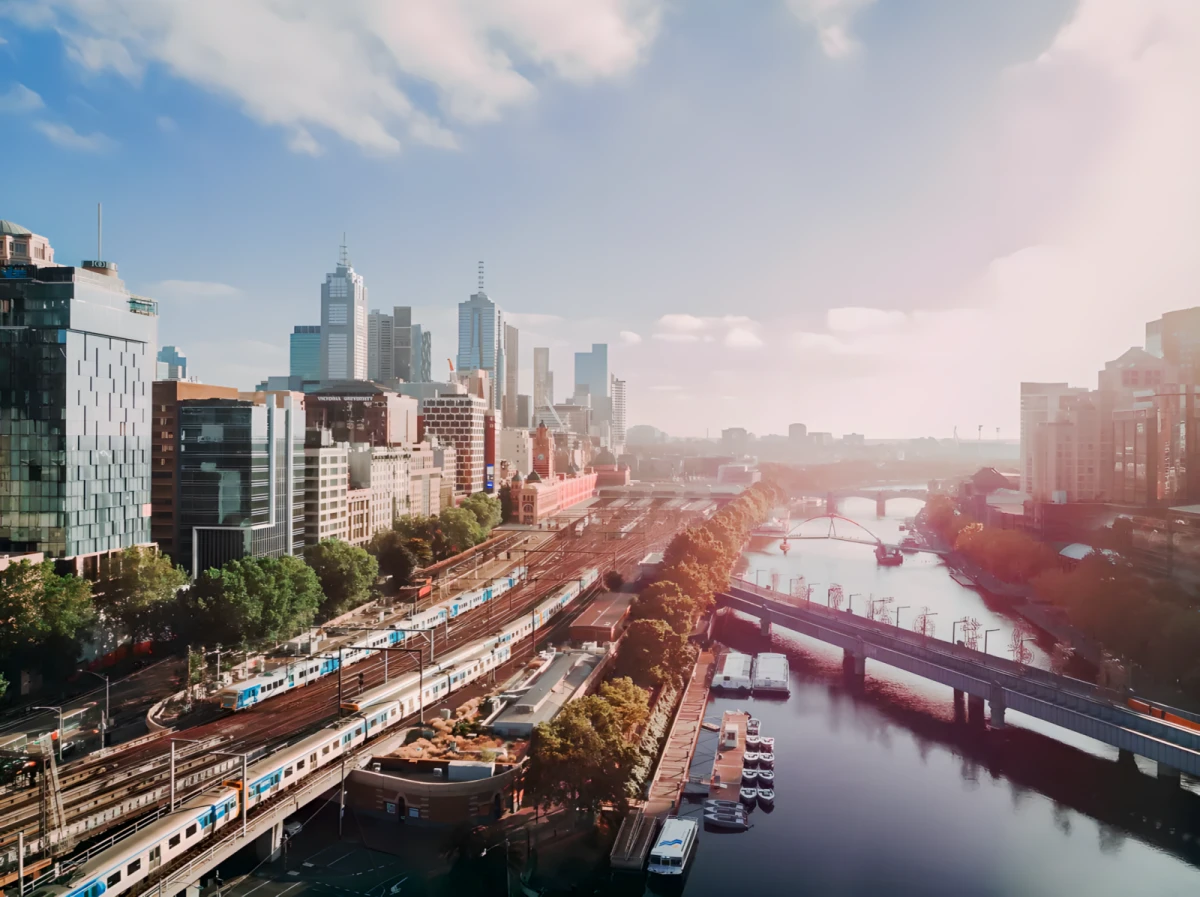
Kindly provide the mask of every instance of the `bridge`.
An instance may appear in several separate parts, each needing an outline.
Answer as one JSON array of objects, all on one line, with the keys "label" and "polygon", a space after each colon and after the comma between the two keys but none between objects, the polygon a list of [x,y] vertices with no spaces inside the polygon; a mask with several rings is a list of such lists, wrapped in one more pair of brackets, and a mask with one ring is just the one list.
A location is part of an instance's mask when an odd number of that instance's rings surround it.
[{"label": "bridge", "polygon": [[926,501],[931,491],[927,488],[915,487],[868,486],[864,487],[850,487],[826,492],[823,496],[827,513],[836,515],[840,500],[855,497],[876,501],[876,516],[885,516],[887,501],[897,498],[912,498]]},{"label": "bridge", "polygon": [[1135,754],[1157,761],[1159,777],[1177,780],[1181,771],[1200,776],[1200,716],[1173,708],[1166,708],[1181,719],[1199,724],[1192,728],[1139,713],[1126,706],[1127,694],[981,652],[842,611],[792,599],[785,594],[734,577],[728,590],[718,596],[717,606],[759,618],[765,635],[773,623],[843,649],[843,671],[852,680],[862,681],[868,658],[953,688],[956,702],[966,695],[969,719],[982,722],[985,700],[990,706],[992,726],[1002,728],[1009,708],[1116,747],[1122,762],[1130,762]]},{"label": "bridge", "polygon": [[[795,524],[785,531],[777,531],[762,529],[755,532],[759,535],[782,536],[785,542],[799,540],[833,540],[868,545],[873,547],[884,546],[895,550],[898,546],[886,543],[863,524],[855,520],[833,513],[828,513],[808,518]],[[910,546],[904,550],[925,552],[945,556],[949,551],[923,546]],[[805,525],[820,520],[827,521],[827,526],[824,532],[815,532],[811,526],[808,533],[801,530]],[[838,529],[840,523],[842,528]]]}]

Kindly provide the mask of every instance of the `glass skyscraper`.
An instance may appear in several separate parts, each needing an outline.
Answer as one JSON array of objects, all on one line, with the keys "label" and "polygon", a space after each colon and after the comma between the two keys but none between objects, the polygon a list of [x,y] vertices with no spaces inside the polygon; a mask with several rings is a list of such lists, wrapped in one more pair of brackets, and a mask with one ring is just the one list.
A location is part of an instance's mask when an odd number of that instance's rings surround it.
[{"label": "glass skyscraper", "polygon": [[478,293],[472,295],[469,300],[459,303],[459,334],[456,367],[457,371],[484,370],[489,373],[490,389],[489,406],[496,411],[502,410],[505,379],[504,334],[504,317],[502,311],[481,288]]},{"label": "glass skyscraper", "polygon": [[321,325],[297,325],[290,336],[289,369],[289,377],[298,377],[302,380],[319,381],[321,377]]},{"label": "glass skyscraper", "polygon": [[411,348],[410,375],[409,382],[419,382],[426,383],[432,381],[432,335],[420,325],[414,324],[410,328]]},{"label": "glass skyscraper", "polygon": [[328,275],[322,287],[321,354],[320,379],[324,381],[337,380],[366,380],[368,373],[368,331],[367,292],[363,276],[355,272],[351,265],[346,247],[343,243],[336,270]]},{"label": "glass skyscraper", "polygon": [[131,294],[117,275],[116,264],[96,261],[77,266],[0,265],[0,552],[44,552],[47,556],[64,557],[112,550],[150,542],[151,385],[156,371],[157,303]]}]

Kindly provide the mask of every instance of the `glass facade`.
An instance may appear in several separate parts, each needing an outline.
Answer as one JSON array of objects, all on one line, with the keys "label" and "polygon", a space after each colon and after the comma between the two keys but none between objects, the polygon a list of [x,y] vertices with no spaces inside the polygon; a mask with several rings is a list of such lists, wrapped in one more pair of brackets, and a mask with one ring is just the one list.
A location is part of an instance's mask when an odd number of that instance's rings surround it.
[{"label": "glass facade", "polygon": [[504,325],[503,311],[482,291],[471,296],[469,300],[459,303],[458,309],[459,317],[458,352],[455,366],[457,371],[484,370],[489,373],[491,395],[489,406],[497,411],[502,409],[505,374],[505,363],[503,339]]},{"label": "glass facade", "polygon": [[321,372],[321,325],[296,325],[290,337],[289,375],[304,380],[319,381]]},{"label": "glass facade", "polygon": [[54,558],[113,550],[150,542],[150,394],[156,366],[157,306],[153,301],[131,295],[115,275],[115,266],[92,265],[109,274],[77,267],[0,266],[0,552],[40,551]]},{"label": "glass facade", "polygon": [[243,400],[215,399],[180,402],[178,414],[178,559],[194,574],[244,556],[277,556],[301,553],[304,536],[304,420],[297,402],[288,394],[266,395],[266,405]]}]

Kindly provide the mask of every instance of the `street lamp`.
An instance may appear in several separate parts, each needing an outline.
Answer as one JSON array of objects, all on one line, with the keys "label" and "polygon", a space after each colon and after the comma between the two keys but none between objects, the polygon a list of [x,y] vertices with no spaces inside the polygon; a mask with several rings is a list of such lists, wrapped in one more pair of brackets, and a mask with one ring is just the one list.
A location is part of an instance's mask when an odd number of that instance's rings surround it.
[{"label": "street lamp", "polygon": [[924,638],[926,631],[924,623],[928,621],[928,618],[939,614],[936,612],[931,612],[923,614],[924,621],[922,627],[922,635]]},{"label": "street lamp", "polygon": [[992,629],[985,629],[984,636],[984,650],[985,656],[988,652],[988,634],[991,632],[998,632],[1001,630],[998,628],[994,628]]},{"label": "street lamp", "polygon": [[848,597],[848,613],[853,613],[853,601],[854,597],[861,597],[861,593],[851,593]]},{"label": "street lamp", "polygon": [[951,643],[954,644],[956,643],[955,639],[956,629],[957,625],[964,624],[968,622],[968,618],[965,617],[958,620],[952,621],[952,634]]},{"label": "street lamp", "polygon": [[64,736],[63,709],[59,706],[35,706],[30,709],[53,711],[58,714],[58,727],[57,731],[58,735],[57,740],[58,747],[57,751],[59,764],[63,759],[63,744]]},{"label": "street lamp", "polygon": [[108,723],[110,712],[110,681],[109,676],[85,669],[80,671],[86,674],[94,676],[103,680],[105,684],[105,704],[101,727],[101,747],[107,746],[107,735]]},{"label": "street lamp", "polygon": [[909,609],[912,607],[906,605],[902,606],[898,606],[895,608],[896,616],[896,627],[900,629],[900,611],[904,609]]},{"label": "street lamp", "polygon": [[[503,842],[505,849],[505,861],[504,872],[506,880],[506,894],[511,895],[511,877],[509,873],[509,865],[510,861],[509,854],[509,850],[510,844],[509,839],[506,835]],[[482,849],[480,856],[482,857],[486,856],[489,849],[499,845],[490,845]]]}]

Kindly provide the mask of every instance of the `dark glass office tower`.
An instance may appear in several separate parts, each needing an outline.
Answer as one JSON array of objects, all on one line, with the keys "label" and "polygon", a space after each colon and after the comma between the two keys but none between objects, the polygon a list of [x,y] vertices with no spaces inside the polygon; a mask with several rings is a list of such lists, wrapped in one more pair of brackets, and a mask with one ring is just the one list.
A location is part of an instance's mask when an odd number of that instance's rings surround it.
[{"label": "dark glass office tower", "polygon": [[178,412],[177,542],[176,558],[194,574],[236,558],[301,554],[304,536],[304,416],[299,402],[291,393],[266,393],[261,402],[237,399],[199,399],[180,402]]},{"label": "dark glass office tower", "polygon": [[39,551],[54,557],[85,555],[150,542],[150,409],[157,336],[157,303],[128,293],[113,263],[85,262],[80,266],[0,265],[0,552]]}]

